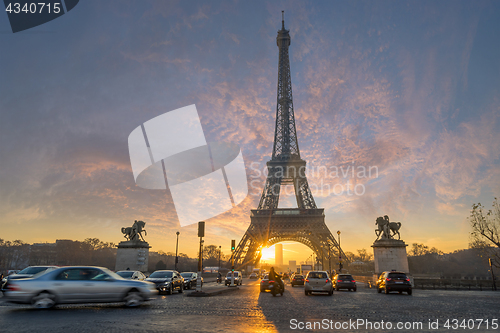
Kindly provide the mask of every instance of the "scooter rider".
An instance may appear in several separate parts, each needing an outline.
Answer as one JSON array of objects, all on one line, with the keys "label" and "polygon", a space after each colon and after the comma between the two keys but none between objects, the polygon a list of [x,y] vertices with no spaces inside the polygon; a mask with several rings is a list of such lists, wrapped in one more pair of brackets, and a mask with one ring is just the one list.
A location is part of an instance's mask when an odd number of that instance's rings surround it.
[{"label": "scooter rider", "polygon": [[274,267],[271,267],[269,273],[269,280],[273,280],[279,283],[281,287],[282,290],[284,290],[284,284],[282,280],[281,279],[281,275],[277,274],[274,269]]}]

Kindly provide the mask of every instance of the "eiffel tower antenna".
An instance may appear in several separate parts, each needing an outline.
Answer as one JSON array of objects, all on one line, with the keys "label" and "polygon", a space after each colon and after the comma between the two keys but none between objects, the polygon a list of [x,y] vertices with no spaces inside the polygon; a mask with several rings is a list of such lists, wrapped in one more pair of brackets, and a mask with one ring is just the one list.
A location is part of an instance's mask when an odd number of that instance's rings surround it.
[{"label": "eiffel tower antenna", "polygon": [[[331,270],[331,259],[334,254],[340,259],[348,260],[328,228],[324,221],[324,209],[317,208],[306,177],[306,161],[301,159],[294,116],[291,76],[289,57],[289,47],[291,43],[291,38],[284,24],[284,11],[282,11],[282,28],[278,32],[276,41],[279,53],[276,117],[274,142],[271,160],[267,162],[268,174],[259,204],[258,209],[251,211],[251,224],[234,252],[234,258],[239,268],[253,266],[259,262],[261,255],[260,250],[265,246],[269,246],[286,240],[299,242],[311,248],[323,267],[326,258],[330,261],[329,269]],[[297,207],[293,209],[288,208],[278,209],[279,198],[281,185],[294,185]]]}]

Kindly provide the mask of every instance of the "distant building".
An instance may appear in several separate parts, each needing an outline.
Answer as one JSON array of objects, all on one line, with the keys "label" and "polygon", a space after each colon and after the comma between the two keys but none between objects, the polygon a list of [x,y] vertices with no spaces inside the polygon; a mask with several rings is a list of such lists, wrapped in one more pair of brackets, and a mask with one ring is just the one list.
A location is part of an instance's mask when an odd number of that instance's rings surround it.
[{"label": "distant building", "polygon": [[278,267],[282,267],[283,265],[283,244],[276,244],[275,247],[275,265]]},{"label": "distant building", "polygon": [[57,254],[56,243],[35,243],[31,245],[30,244],[29,263],[31,265],[52,265],[56,263],[57,258]]}]

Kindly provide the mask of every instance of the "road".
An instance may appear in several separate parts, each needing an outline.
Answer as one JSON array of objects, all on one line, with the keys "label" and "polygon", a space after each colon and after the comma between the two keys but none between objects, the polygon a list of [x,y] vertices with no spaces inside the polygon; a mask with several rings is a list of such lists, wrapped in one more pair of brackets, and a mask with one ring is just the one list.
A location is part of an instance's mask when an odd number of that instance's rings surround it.
[{"label": "road", "polygon": [[[0,302],[0,332],[9,332],[200,332],[297,332],[324,331],[360,332],[373,331],[384,332],[407,331],[411,332],[462,331],[500,332],[500,328],[492,329],[492,319],[500,320],[500,292],[415,290],[412,296],[396,294],[379,294],[373,289],[364,288],[360,285],[357,292],[336,291],[333,296],[321,295],[305,296],[303,287],[291,288],[288,284],[284,296],[273,297],[268,293],[259,293],[259,281],[245,279],[239,290],[226,294],[210,297],[186,297],[186,293],[161,296],[138,308],[125,308],[120,304],[78,305],[61,306],[51,310],[36,310],[26,306],[10,305]],[[447,319],[458,319],[457,326],[463,322],[474,327],[473,329],[453,328],[454,321],[450,321],[450,330],[443,326]],[[484,320],[478,330],[478,321],[472,322],[468,319],[488,319],[489,330]],[[432,323],[438,320],[439,330],[429,329],[429,319]],[[398,322],[412,328],[407,330],[397,330]],[[218,288],[215,283],[205,283],[204,289]],[[317,321],[316,329],[306,330],[307,324],[312,325]],[[361,326],[352,326],[358,322]],[[372,324],[372,331],[367,321]],[[363,324],[356,320],[364,320]]]}]

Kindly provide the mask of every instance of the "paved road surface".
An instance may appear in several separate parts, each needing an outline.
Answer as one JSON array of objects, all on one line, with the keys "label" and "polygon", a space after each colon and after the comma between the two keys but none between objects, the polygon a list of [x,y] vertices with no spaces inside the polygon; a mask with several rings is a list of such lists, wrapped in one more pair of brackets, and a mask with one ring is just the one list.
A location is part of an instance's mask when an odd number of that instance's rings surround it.
[{"label": "paved road surface", "polygon": [[[273,297],[268,293],[259,293],[259,281],[246,279],[238,291],[218,296],[202,298],[186,297],[186,293],[161,296],[139,308],[128,309],[118,304],[61,306],[52,310],[36,310],[26,306],[15,306],[0,304],[0,332],[171,332],[307,332],[314,331],[331,332],[335,331],[346,332],[394,332],[398,331],[421,332],[434,332],[438,331],[453,332],[463,331],[472,332],[500,332],[500,328],[493,330],[491,324],[493,319],[500,320],[500,292],[414,290],[413,296],[394,294],[379,294],[373,289],[369,289],[358,286],[358,292],[337,291],[333,296],[321,295],[305,296],[303,287],[291,288],[288,284],[284,296]],[[487,331],[485,321],[477,330],[478,320],[474,324],[474,329],[447,329],[442,326],[448,320],[458,319],[458,325],[465,319],[488,319],[490,327]],[[308,321],[313,326],[315,321],[333,329],[319,329],[318,323],[315,330],[299,329],[302,325],[306,326]],[[396,330],[397,323],[409,325],[423,325],[407,330]],[[439,330],[428,329],[429,321],[439,320]],[[214,283],[206,283],[203,289],[221,288]],[[352,323],[358,320],[366,320],[364,325],[353,327]],[[335,324],[344,325],[344,329],[335,329]],[[366,321],[372,322],[373,331],[367,326]],[[392,325],[392,329],[387,328],[388,322]]]}]

